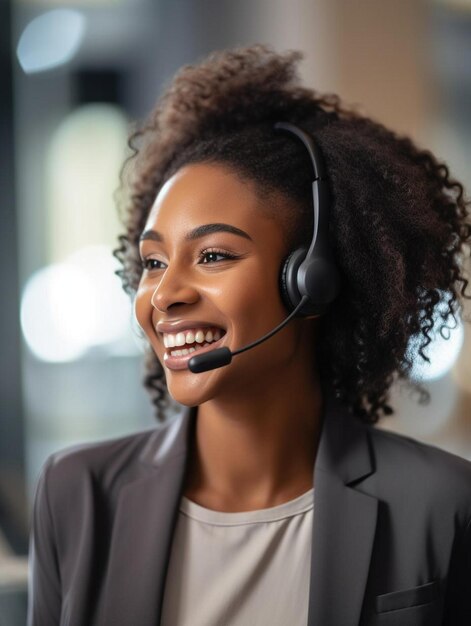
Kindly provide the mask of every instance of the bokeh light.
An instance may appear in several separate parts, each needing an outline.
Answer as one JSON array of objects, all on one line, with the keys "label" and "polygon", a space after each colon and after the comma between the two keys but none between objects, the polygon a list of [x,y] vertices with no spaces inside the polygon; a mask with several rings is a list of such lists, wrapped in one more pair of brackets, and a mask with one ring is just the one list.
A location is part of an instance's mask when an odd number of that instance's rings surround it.
[{"label": "bokeh light", "polygon": [[25,286],[21,302],[21,323],[24,337],[29,348],[38,359],[50,362],[64,362],[78,359],[92,348],[100,347],[110,354],[133,354],[139,352],[139,344],[134,338],[131,326],[132,314],[132,304],[122,290],[118,277],[114,273],[118,265],[107,246],[89,246],[71,254],[61,263],[52,264],[33,274]]},{"label": "bokeh light", "polygon": [[47,226],[49,259],[51,263],[60,262],[71,253],[90,245],[114,245],[121,228],[113,195],[119,184],[119,171],[125,155],[127,132],[127,119],[119,107],[105,103],[96,103],[79,106],[63,119],[53,135],[46,157],[46,178]]},{"label": "bokeh light", "polygon": [[34,273],[26,283],[21,301],[21,326],[27,345],[37,358],[45,361],[58,362],[74,360],[81,356],[88,348],[93,331],[93,323],[92,308],[83,304],[93,301],[93,289],[85,273],[79,268],[62,264],[52,264]]},{"label": "bokeh light", "polygon": [[86,17],[77,10],[69,9],[55,9],[41,15],[32,20],[26,27],[20,37],[17,48],[17,58],[24,72],[30,74],[52,69],[68,62],[75,56],[83,40],[86,28]]}]

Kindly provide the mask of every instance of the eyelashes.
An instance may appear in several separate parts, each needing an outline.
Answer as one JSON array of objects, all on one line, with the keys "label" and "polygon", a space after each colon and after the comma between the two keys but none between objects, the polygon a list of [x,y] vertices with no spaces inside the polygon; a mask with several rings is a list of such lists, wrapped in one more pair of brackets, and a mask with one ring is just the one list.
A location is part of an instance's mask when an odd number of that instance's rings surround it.
[{"label": "eyelashes", "polygon": [[[238,257],[233,254],[223,250],[213,249],[215,248],[203,249],[199,254],[199,259],[206,258],[210,256],[216,257],[217,256],[221,257],[224,259],[234,259]],[[212,263],[221,262],[213,259]]]},{"label": "eyelashes", "polygon": [[[199,252],[198,259],[201,264],[211,264],[220,263],[226,260],[233,260],[238,258],[238,256],[225,250],[214,248],[205,248]],[[163,269],[163,263],[157,259],[149,258],[141,260],[141,265],[143,269],[151,271],[154,270]],[[161,264],[160,266],[151,266],[152,263]],[[203,259],[209,259],[213,259],[204,261]],[[222,257],[219,259],[214,257]]]}]

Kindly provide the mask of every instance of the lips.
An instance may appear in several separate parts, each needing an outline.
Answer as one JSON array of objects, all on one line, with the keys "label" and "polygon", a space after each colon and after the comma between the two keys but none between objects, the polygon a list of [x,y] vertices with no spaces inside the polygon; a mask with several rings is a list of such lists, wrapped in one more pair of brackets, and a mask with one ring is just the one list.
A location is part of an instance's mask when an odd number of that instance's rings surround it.
[{"label": "lips", "polygon": [[222,335],[217,341],[213,341],[207,345],[201,344],[196,342],[192,345],[199,347],[195,350],[188,354],[179,356],[169,354],[173,351],[177,350],[188,349],[189,345],[185,343],[184,345],[171,347],[166,347],[163,359],[164,366],[172,370],[182,370],[188,368],[187,364],[190,359],[195,355],[204,353],[222,346],[227,331],[217,323],[192,319],[176,319],[174,320],[159,320],[154,327],[163,346],[164,344],[164,335],[174,335],[188,331],[193,331],[197,329],[219,329]]},{"label": "lips", "polygon": [[168,348],[164,354],[163,363],[168,369],[175,370],[181,370],[188,369],[188,362],[193,356],[214,350],[220,347],[222,347],[225,336],[225,331],[223,336],[218,340],[198,348],[198,349],[187,354],[179,356],[177,355],[172,355],[170,352],[181,349],[185,349],[185,346]]}]

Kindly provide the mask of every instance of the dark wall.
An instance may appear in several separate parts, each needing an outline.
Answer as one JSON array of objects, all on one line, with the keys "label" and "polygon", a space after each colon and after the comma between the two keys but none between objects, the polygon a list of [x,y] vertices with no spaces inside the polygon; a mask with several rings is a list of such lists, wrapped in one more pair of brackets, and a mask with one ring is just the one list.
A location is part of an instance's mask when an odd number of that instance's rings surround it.
[{"label": "dark wall", "polygon": [[0,74],[2,87],[0,93],[0,193],[1,200],[0,217],[0,282],[2,294],[0,312],[0,529],[16,552],[27,553],[26,507],[24,453],[24,414],[21,396],[18,270],[17,218],[14,183],[13,90],[13,82],[11,36],[11,4],[9,0],[4,0],[0,5]]}]

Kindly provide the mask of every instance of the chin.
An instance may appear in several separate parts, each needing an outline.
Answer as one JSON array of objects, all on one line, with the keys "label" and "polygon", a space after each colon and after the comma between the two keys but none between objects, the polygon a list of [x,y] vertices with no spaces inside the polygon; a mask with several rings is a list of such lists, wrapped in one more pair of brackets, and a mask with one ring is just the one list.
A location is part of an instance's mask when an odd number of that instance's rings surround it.
[{"label": "chin", "polygon": [[214,372],[207,372],[196,375],[191,374],[193,380],[189,381],[188,379],[179,381],[173,380],[171,376],[167,375],[167,386],[168,392],[173,399],[180,404],[189,407],[198,406],[214,398],[218,395],[218,385],[214,384]]}]

